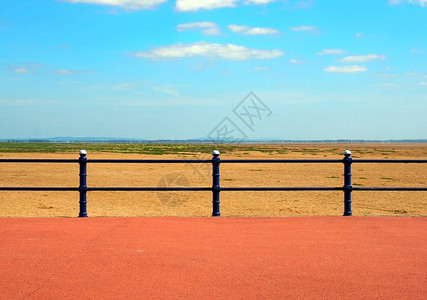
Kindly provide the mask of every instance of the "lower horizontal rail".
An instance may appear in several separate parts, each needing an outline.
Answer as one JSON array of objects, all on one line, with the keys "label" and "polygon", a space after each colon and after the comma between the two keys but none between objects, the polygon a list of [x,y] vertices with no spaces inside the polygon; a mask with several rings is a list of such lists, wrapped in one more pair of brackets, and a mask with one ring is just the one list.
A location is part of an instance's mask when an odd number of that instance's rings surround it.
[{"label": "lower horizontal rail", "polygon": [[427,163],[427,160],[405,160],[387,159],[388,160],[380,159],[354,159],[353,158],[352,163]]},{"label": "lower horizontal rail", "polygon": [[240,159],[225,159],[220,161],[222,162],[220,163],[343,163],[343,159],[248,159],[244,160]]},{"label": "lower horizontal rail", "polygon": [[221,187],[220,190],[223,191],[329,191],[338,190],[342,191],[344,187]]},{"label": "lower horizontal rail", "polygon": [[353,187],[352,190],[355,191],[427,191],[427,188],[406,187]]},{"label": "lower horizontal rail", "polygon": [[212,191],[212,187],[89,187],[91,188],[87,188],[87,191]]},{"label": "lower horizontal rail", "polygon": [[[212,191],[212,187],[88,187],[85,191]],[[342,191],[344,187],[220,187],[218,191],[333,191],[337,190]],[[0,187],[0,191],[79,191],[79,187]],[[427,191],[427,188],[415,187],[353,187],[349,190],[356,191]]]}]

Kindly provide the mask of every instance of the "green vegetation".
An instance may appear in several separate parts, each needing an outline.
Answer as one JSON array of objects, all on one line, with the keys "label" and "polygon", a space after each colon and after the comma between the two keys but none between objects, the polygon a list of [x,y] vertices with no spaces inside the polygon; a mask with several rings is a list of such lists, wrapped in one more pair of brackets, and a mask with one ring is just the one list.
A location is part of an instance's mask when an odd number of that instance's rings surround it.
[{"label": "green vegetation", "polygon": [[248,155],[250,151],[266,153],[271,155],[278,154],[283,154],[293,152],[313,155],[317,155],[321,150],[317,148],[290,148],[289,145],[265,145],[243,144],[222,144],[218,145],[210,144],[166,144],[160,143],[156,144],[130,143],[52,143],[44,142],[22,143],[16,143],[0,142],[0,152],[33,152],[44,153],[67,152],[77,152],[82,149],[92,152],[125,153],[150,154],[153,155],[174,154],[183,155],[194,155],[200,153],[210,154],[215,149],[219,150],[222,154],[238,151]]},{"label": "green vegetation", "polygon": [[198,153],[211,153],[214,148],[219,150],[222,153],[232,152],[234,150],[238,147],[242,149],[244,145],[222,145],[200,144],[130,144],[108,143],[0,143],[0,152],[42,152],[46,153],[63,152],[77,152],[83,148],[89,152],[129,153],[147,154],[158,155],[169,154],[192,155]]},{"label": "green vegetation", "polygon": [[[337,148],[327,148],[323,149],[318,147],[303,146],[303,147],[286,144],[219,144],[217,145],[209,143],[195,144],[153,143],[75,143],[35,142],[28,143],[14,142],[0,142],[0,152],[37,152],[41,153],[70,152],[78,153],[79,150],[84,149],[90,152],[130,153],[156,155],[171,154],[185,156],[183,155],[192,156],[202,154],[209,154],[215,149],[219,150],[222,154],[227,154],[233,152],[237,155],[243,157],[253,152],[259,152],[271,155],[282,154],[297,154],[328,157],[330,155],[342,157],[343,153],[343,149]],[[352,149],[354,159],[367,153],[373,153],[375,151]],[[393,150],[385,150],[377,149],[375,153],[379,153],[385,156],[397,151]]]},{"label": "green vegetation", "polygon": [[386,180],[395,181],[395,179],[386,177],[381,177],[381,179]]}]

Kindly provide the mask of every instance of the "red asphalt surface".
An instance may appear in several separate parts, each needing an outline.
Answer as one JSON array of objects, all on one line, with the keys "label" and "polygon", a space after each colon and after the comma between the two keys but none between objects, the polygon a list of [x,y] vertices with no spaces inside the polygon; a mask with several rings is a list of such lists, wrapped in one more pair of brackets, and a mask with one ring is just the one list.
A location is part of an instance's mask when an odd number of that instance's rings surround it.
[{"label": "red asphalt surface", "polygon": [[204,299],[427,299],[427,218],[381,217],[291,217],[269,218],[196,218],[143,217],[132,218],[0,218],[0,299],[7,299]]}]

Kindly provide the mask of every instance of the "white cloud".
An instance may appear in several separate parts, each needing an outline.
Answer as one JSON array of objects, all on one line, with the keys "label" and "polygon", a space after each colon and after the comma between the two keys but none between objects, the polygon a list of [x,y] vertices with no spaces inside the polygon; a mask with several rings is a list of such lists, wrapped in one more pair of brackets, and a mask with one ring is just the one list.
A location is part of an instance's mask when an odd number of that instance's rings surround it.
[{"label": "white cloud", "polygon": [[420,77],[427,78],[427,73],[420,73],[412,72],[408,72],[404,74],[407,77]]},{"label": "white cloud", "polygon": [[422,76],[420,75],[422,74],[411,72],[407,72],[409,73],[405,73],[405,76],[410,77]]},{"label": "white cloud", "polygon": [[241,25],[229,25],[228,28],[232,31],[236,33],[242,33],[248,30],[249,29],[251,29],[247,26]]},{"label": "white cloud", "polygon": [[21,68],[17,68],[13,70],[15,73],[26,73],[30,72],[30,70],[26,68],[22,67]]},{"label": "white cloud", "polygon": [[176,0],[175,7],[177,11],[197,11],[203,9],[210,10],[219,8],[230,7],[236,7],[239,3],[243,2],[243,4],[250,5],[258,5],[271,3],[277,0],[248,0],[244,1],[240,0]]},{"label": "white cloud", "polygon": [[361,37],[364,35],[360,32],[358,33],[356,33],[355,36],[357,38]]},{"label": "white cloud", "polygon": [[427,0],[389,0],[389,4],[391,5],[395,5],[400,4],[406,2],[422,6],[423,7],[427,6]]},{"label": "white cloud", "polygon": [[62,0],[71,3],[85,3],[89,4],[102,5],[117,6],[125,9],[132,10],[150,9],[153,8],[159,4],[167,2],[169,0]]},{"label": "white cloud", "polygon": [[189,44],[180,43],[167,46],[164,46],[147,51],[134,53],[133,55],[137,57],[155,60],[201,56],[211,58],[216,58],[240,61],[255,59],[267,59],[276,58],[284,55],[283,50],[263,50],[253,49],[242,46],[230,44],[226,44],[208,43],[203,41]]},{"label": "white cloud", "polygon": [[216,23],[208,22],[195,22],[191,23],[186,23],[177,25],[177,30],[181,32],[187,30],[201,30],[203,34],[208,35],[220,35],[221,33],[219,27]]},{"label": "white cloud", "polygon": [[354,65],[352,66],[331,66],[324,69],[322,70],[326,72],[341,73],[354,73],[363,72],[367,71],[367,68],[363,66]]},{"label": "white cloud", "polygon": [[316,26],[297,26],[299,27],[294,27],[290,28],[290,31],[312,31],[316,30]]},{"label": "white cloud", "polygon": [[420,82],[420,85],[427,86],[427,82]]},{"label": "white cloud", "polygon": [[305,62],[297,59],[291,59],[290,58],[289,63],[296,64],[302,64]]},{"label": "white cloud", "polygon": [[266,71],[270,69],[267,67],[263,67],[257,66],[253,68],[253,70],[258,71]]},{"label": "white cloud", "polygon": [[383,60],[387,57],[385,55],[369,54],[367,55],[349,56],[342,59],[341,58],[341,62],[355,63],[356,62],[367,62],[373,60]]},{"label": "white cloud", "polygon": [[322,50],[323,51],[317,53],[317,55],[337,55],[344,54],[345,52],[344,50],[340,49],[326,49]]},{"label": "white cloud", "polygon": [[80,74],[93,74],[97,73],[95,71],[83,70],[78,70],[62,69],[58,69],[60,70],[55,70],[54,72],[61,75],[65,75]]},{"label": "white cloud", "polygon": [[237,2],[240,0],[177,0],[176,2],[176,6],[175,6],[178,11],[196,11],[201,9],[205,9],[209,10],[218,8],[227,7],[235,7]]},{"label": "white cloud", "polygon": [[151,90],[155,92],[161,93],[173,96],[178,96],[180,95],[178,91],[176,91],[173,87],[169,86],[153,86],[155,87],[151,87]]},{"label": "white cloud", "polygon": [[267,28],[255,27],[251,28],[247,26],[243,25],[229,25],[228,28],[233,32],[245,35],[259,35],[276,34],[281,33],[277,30],[272,28]]},{"label": "white cloud", "polygon": [[65,69],[60,69],[62,70],[57,70],[56,73],[64,75],[73,74],[76,72],[71,70]]}]

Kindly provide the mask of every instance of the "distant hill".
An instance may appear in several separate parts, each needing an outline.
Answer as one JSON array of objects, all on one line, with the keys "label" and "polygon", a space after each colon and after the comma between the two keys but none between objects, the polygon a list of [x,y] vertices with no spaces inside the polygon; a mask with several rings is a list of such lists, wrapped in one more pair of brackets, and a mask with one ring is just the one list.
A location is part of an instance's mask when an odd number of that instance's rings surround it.
[{"label": "distant hill", "polygon": [[[121,138],[101,137],[50,137],[52,138],[32,139],[31,138],[25,139],[0,139],[0,142],[29,143],[124,143],[122,144],[131,143],[143,143],[147,144],[151,143],[162,144],[185,144],[192,143],[209,144],[214,142],[207,138],[201,138],[177,140],[171,139],[154,140],[136,139]],[[326,140],[295,140],[273,139],[250,139],[242,141],[236,142],[240,144],[263,143],[427,143],[427,139],[412,139],[390,140],[354,140],[348,139]]]}]

